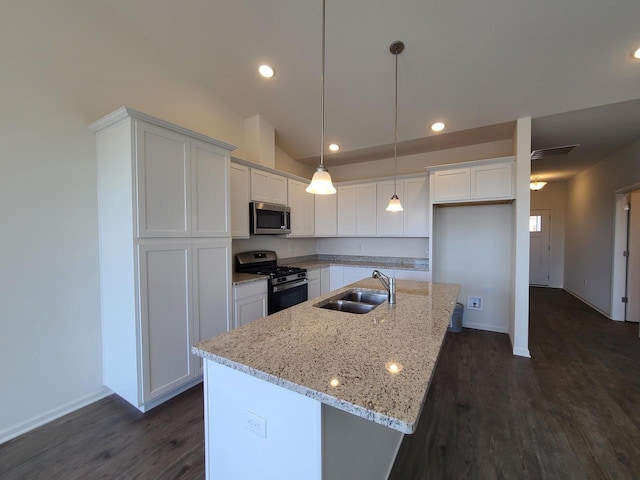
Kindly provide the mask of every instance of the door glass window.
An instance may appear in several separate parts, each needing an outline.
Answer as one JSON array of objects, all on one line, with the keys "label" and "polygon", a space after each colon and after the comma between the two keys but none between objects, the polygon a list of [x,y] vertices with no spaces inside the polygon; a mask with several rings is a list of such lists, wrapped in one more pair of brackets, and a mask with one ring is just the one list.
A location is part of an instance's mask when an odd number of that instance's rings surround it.
[{"label": "door glass window", "polygon": [[540,232],[541,230],[541,216],[537,215],[535,216],[530,216],[529,225],[529,231],[532,232]]}]

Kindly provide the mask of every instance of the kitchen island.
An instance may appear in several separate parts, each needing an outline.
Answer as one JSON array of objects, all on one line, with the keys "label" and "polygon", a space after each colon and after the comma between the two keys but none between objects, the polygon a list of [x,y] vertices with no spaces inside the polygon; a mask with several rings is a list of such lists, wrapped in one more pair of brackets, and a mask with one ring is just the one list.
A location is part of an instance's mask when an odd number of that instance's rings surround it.
[{"label": "kitchen island", "polygon": [[397,281],[397,304],[383,303],[364,315],[318,308],[313,306],[353,288],[384,290],[377,279],[366,279],[198,344],[192,351],[205,359],[205,418],[207,477],[211,479],[256,478],[293,479],[386,478],[403,436],[415,430],[447,327],[459,293],[460,286],[414,281]]}]

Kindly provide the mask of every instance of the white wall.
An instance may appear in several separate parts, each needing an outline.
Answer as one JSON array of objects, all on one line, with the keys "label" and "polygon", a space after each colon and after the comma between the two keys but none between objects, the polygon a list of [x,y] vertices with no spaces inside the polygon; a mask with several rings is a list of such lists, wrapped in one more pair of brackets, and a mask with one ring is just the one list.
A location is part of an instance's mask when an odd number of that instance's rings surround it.
[{"label": "white wall", "polygon": [[553,182],[547,184],[544,188],[538,191],[531,191],[530,197],[531,201],[531,210],[544,209],[550,210],[551,217],[550,228],[550,251],[549,274],[549,287],[563,288],[564,279],[565,226],[566,194],[566,182]]},{"label": "white wall", "polygon": [[105,394],[102,387],[98,256],[95,136],[88,131],[88,124],[123,104],[237,145],[243,138],[244,120],[174,66],[97,3],[79,0],[0,2],[0,43],[2,107],[0,111],[0,221],[3,227],[0,258],[0,441],[83,405]]},{"label": "white wall", "polygon": [[[398,157],[398,175],[426,172],[425,167],[430,166],[462,162],[514,155],[514,143],[510,139],[467,146]],[[362,172],[366,170],[366,178],[375,178],[393,176],[395,165],[393,158],[365,162],[367,164],[358,163],[340,166],[330,166],[329,169],[334,182],[357,180],[364,178]]]},{"label": "white wall", "polygon": [[317,239],[313,238],[288,238],[284,236],[268,235],[254,235],[247,239],[236,239],[232,241],[232,253],[235,257],[237,253],[256,250],[271,250],[275,251],[278,258],[283,258],[314,255],[317,253]]},{"label": "white wall", "polygon": [[622,190],[640,182],[640,139],[629,145],[573,178],[567,185],[565,264],[564,288],[607,315],[610,313],[612,276],[614,226],[616,195],[616,191]]},{"label": "white wall", "polygon": [[[474,206],[446,207],[434,208],[434,281],[460,284],[462,288],[459,297],[459,302],[465,305],[463,323],[464,327],[507,333],[510,319],[511,273],[512,263],[513,205],[478,205]],[[468,310],[466,297],[470,295],[483,297],[484,306],[482,311]]]}]

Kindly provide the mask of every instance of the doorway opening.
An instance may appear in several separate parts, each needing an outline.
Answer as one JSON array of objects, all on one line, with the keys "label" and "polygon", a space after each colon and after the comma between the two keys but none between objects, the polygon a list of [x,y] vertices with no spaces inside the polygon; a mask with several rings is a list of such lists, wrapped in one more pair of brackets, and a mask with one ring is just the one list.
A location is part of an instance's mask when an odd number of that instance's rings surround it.
[{"label": "doorway opening", "polygon": [[538,209],[536,210],[531,210],[529,223],[530,239],[530,285],[543,286],[548,286],[550,278],[549,268],[550,256],[550,226],[551,212],[547,209]]}]

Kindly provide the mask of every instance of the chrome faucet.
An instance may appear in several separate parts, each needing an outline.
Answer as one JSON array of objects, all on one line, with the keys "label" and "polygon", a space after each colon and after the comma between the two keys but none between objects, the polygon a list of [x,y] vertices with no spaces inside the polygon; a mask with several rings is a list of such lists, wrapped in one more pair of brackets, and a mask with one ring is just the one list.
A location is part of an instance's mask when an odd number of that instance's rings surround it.
[{"label": "chrome faucet", "polygon": [[378,278],[388,292],[388,300],[389,304],[396,304],[396,279],[392,277],[389,277],[377,270],[372,271],[372,278]]}]

